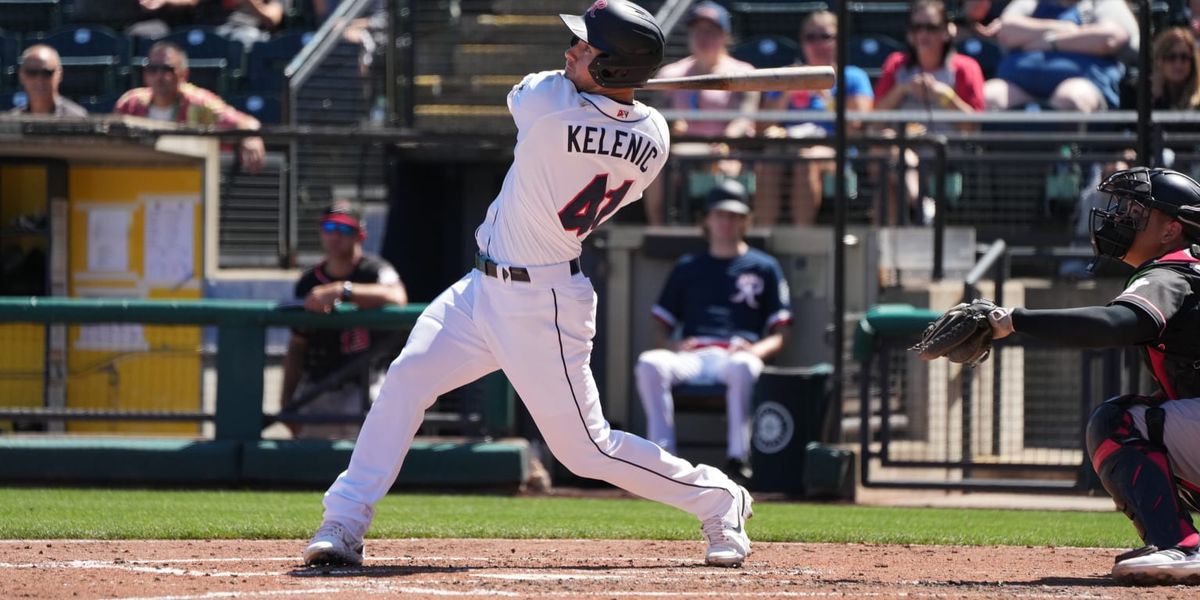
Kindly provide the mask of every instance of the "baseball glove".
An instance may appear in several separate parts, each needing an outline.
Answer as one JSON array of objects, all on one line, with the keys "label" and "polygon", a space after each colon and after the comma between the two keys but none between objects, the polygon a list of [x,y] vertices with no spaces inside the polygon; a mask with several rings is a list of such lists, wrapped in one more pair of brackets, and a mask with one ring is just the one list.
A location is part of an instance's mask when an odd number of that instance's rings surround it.
[{"label": "baseball glove", "polygon": [[919,342],[909,349],[919,353],[920,359],[928,361],[945,356],[952,362],[973,366],[985,360],[990,353],[993,336],[993,330],[987,314],[998,306],[986,299],[977,299],[969,303],[963,303],[953,307],[926,328]]}]

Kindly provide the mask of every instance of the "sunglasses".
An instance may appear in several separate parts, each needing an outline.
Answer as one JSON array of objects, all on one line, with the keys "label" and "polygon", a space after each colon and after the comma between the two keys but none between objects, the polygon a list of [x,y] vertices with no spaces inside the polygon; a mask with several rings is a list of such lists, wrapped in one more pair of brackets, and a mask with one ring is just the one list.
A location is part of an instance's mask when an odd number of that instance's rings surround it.
[{"label": "sunglasses", "polygon": [[175,73],[175,67],[167,64],[147,64],[144,68],[145,72],[150,73],[157,73],[161,74],[166,73]]},{"label": "sunglasses", "polygon": [[908,26],[909,31],[916,33],[922,32],[931,33],[937,33],[944,30],[944,24],[922,23],[910,23]]},{"label": "sunglasses", "polygon": [[321,230],[326,233],[336,233],[349,236],[355,236],[359,233],[359,229],[348,224],[331,221],[326,221],[321,223]]},{"label": "sunglasses", "polygon": [[20,71],[23,74],[28,77],[38,77],[49,78],[53,76],[57,73],[57,69],[51,69],[41,68],[41,69],[29,67],[22,67]]},{"label": "sunglasses", "polygon": [[1162,56],[1159,58],[1164,62],[1187,62],[1193,59],[1192,55],[1185,53],[1170,53]]},{"label": "sunglasses", "polygon": [[802,40],[807,43],[815,43],[832,41],[836,39],[836,35],[831,33],[824,32],[822,33],[812,33],[804,34]]}]

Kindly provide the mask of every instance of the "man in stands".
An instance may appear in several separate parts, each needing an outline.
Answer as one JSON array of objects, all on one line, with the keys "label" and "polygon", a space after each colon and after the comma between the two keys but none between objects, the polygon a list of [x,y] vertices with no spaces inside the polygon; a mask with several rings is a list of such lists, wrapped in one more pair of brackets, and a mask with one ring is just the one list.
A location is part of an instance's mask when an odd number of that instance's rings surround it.
[{"label": "man in stands", "polygon": [[63,73],[58,53],[51,47],[39,44],[27,48],[21,56],[18,77],[27,98],[25,105],[14,108],[11,113],[22,114],[52,115],[58,117],[85,117],[88,113],[84,108],[59,94]]},{"label": "man in stands", "polygon": [[[113,112],[194,126],[215,126],[222,129],[259,130],[260,124],[256,119],[233,108],[212,92],[188,83],[187,55],[181,47],[169,42],[158,42],[150,48],[143,72],[144,87],[128,90],[118,101]],[[252,172],[261,170],[266,150],[261,137],[246,137],[240,143],[239,151],[242,166]]]}]

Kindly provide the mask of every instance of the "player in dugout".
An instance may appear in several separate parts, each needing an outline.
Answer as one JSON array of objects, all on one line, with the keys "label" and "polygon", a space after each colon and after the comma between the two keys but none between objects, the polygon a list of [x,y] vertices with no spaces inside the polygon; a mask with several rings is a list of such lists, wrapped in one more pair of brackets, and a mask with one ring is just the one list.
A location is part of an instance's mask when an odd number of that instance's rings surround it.
[{"label": "player in dugout", "polygon": [[[1106,207],[1091,209],[1091,243],[1098,258],[1119,260],[1135,269],[1124,290],[1105,306],[1057,309],[1000,308],[982,299],[955,307],[946,316],[956,311],[987,316],[981,336],[999,339],[1018,333],[1061,345],[1090,348],[1138,346],[1159,389],[1148,395],[1132,394],[1109,399],[1094,410],[1086,426],[1086,443],[1095,472],[1119,509],[1131,519],[1145,546],[1116,557],[1112,577],[1122,583],[1200,584],[1200,538],[1189,510],[1200,510],[1200,380],[1200,184],[1184,174],[1168,169],[1133,168],[1115,172],[1098,186],[1107,197]],[[983,357],[990,341],[962,343],[980,351],[956,355],[955,347],[939,348],[934,353],[964,363]],[[927,331],[920,348],[925,359],[928,344],[940,345],[934,331]],[[935,331],[945,316],[929,328]],[[948,329],[941,329],[949,337],[956,335]]]}]

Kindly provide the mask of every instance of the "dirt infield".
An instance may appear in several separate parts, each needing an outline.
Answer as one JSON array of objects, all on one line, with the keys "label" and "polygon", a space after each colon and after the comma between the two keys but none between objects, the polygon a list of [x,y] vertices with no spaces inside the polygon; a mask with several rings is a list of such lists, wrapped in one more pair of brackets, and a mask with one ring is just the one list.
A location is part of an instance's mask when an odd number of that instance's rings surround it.
[{"label": "dirt infield", "polygon": [[[515,598],[812,598],[1145,598],[1148,590],[1116,586],[1106,577],[1113,550],[1030,547],[954,547],[759,543],[742,569],[711,568],[701,564],[702,542],[558,540],[367,540],[368,559],[364,567],[352,569],[305,569],[298,559],[302,541],[207,540],[203,541],[23,541],[0,541],[0,574],[5,598],[112,598],[175,599],[303,597],[363,597],[446,598],[491,596]],[[1165,587],[1153,590],[1159,600],[1195,598],[1195,588]]]}]

